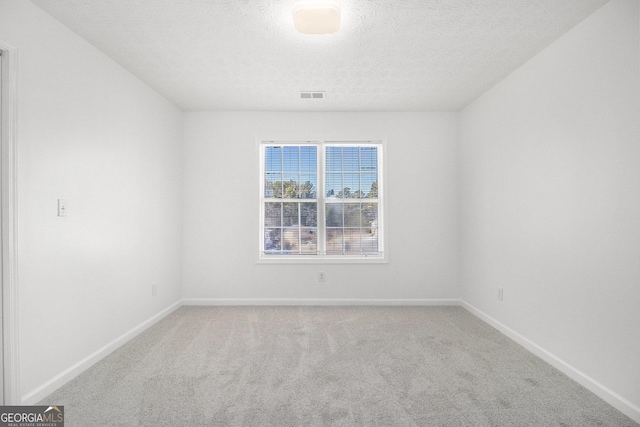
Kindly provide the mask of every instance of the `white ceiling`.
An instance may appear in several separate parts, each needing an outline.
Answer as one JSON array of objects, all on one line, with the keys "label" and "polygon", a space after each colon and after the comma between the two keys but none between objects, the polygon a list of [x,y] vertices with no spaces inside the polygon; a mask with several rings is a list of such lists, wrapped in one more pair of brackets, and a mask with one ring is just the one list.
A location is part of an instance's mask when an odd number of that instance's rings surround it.
[{"label": "white ceiling", "polygon": [[[458,111],[604,4],[606,0],[342,0],[342,30],[334,35],[301,35],[294,30],[290,11],[293,0],[31,0],[46,11],[185,110],[368,111]],[[298,91],[326,91],[326,100],[300,100]]]}]

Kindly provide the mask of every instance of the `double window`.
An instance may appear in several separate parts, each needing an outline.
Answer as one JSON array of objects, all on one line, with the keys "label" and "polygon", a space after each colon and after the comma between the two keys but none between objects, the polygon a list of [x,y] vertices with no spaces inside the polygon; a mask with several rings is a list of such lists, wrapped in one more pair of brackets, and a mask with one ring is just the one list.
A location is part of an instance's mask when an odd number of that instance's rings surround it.
[{"label": "double window", "polygon": [[378,142],[269,142],[261,143],[261,172],[260,253],[262,259],[302,258],[307,259],[356,258],[383,259],[382,206],[382,144]]}]

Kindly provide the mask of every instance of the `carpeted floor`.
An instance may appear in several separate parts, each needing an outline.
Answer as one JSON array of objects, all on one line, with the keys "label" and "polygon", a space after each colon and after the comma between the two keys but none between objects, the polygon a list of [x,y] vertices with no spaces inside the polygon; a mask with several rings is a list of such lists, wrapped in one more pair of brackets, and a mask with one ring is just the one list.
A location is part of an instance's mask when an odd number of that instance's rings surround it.
[{"label": "carpeted floor", "polygon": [[39,403],[65,405],[66,427],[121,426],[416,426],[637,426],[634,422],[590,392],[460,307],[182,307]]}]

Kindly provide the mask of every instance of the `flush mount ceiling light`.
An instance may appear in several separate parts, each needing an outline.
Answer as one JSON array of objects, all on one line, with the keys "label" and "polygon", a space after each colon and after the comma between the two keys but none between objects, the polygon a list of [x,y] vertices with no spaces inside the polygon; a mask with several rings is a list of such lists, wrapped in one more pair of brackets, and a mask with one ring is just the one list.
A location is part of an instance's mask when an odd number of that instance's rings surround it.
[{"label": "flush mount ceiling light", "polygon": [[295,0],[293,6],[292,10],[294,25],[297,31],[304,34],[322,34],[335,33],[340,29],[341,13],[340,1],[336,0]]}]

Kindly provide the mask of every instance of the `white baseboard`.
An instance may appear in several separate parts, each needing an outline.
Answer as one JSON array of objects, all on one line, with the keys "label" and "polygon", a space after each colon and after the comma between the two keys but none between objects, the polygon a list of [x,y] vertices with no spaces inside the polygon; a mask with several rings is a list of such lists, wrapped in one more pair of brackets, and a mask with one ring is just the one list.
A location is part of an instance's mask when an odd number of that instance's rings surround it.
[{"label": "white baseboard", "polygon": [[40,386],[22,396],[21,401],[21,405],[33,405],[53,392],[126,343],[177,309],[182,305],[182,301],[178,301],[140,324],[101,348],[69,368],[49,380]]},{"label": "white baseboard", "polygon": [[463,300],[460,300],[460,305],[474,315],[490,325],[528,350],[592,392],[618,410],[636,422],[640,424],[640,408],[621,396],[553,354],[475,307]]},{"label": "white baseboard", "polygon": [[460,299],[331,299],[321,299],[267,298],[246,299],[238,298],[187,298],[182,301],[183,305],[190,306],[297,306],[389,306],[460,306]]}]

